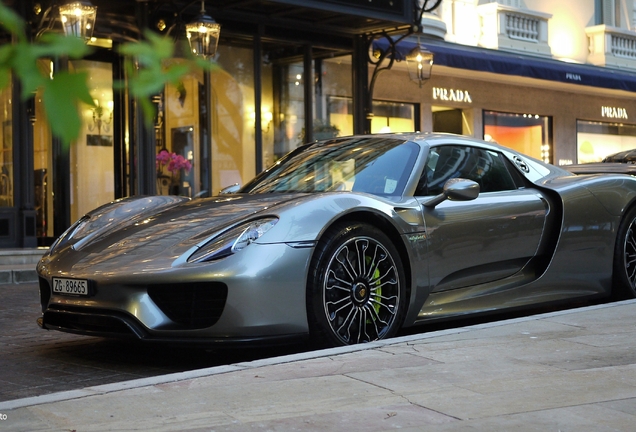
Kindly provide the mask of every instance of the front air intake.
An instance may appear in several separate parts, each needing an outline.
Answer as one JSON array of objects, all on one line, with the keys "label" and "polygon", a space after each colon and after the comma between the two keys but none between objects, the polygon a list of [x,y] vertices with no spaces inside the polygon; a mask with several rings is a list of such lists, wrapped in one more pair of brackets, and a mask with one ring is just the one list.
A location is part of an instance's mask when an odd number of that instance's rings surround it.
[{"label": "front air intake", "polygon": [[152,300],[169,319],[190,329],[197,329],[209,327],[215,324],[221,316],[227,299],[228,289],[225,284],[218,282],[200,282],[196,283],[182,283],[159,285],[149,285],[147,292]]}]

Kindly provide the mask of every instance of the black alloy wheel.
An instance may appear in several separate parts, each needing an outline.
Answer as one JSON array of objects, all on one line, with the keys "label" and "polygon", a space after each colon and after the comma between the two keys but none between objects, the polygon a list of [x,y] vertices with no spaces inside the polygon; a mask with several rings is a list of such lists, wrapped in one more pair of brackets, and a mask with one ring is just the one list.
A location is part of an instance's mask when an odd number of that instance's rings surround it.
[{"label": "black alloy wheel", "polygon": [[626,213],[621,223],[617,236],[614,257],[614,273],[613,290],[615,299],[619,299],[636,298],[636,207],[632,207]]},{"label": "black alloy wheel", "polygon": [[374,226],[361,223],[334,226],[320,241],[313,259],[308,286],[308,313],[311,334],[319,341],[330,346],[358,344],[394,336],[402,324],[406,310],[407,294],[403,267],[398,251],[387,236]]}]

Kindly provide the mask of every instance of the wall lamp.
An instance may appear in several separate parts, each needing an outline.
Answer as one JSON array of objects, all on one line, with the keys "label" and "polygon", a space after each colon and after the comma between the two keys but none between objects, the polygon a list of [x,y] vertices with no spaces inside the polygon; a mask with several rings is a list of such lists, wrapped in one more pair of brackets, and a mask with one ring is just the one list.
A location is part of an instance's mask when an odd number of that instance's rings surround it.
[{"label": "wall lamp", "polygon": [[212,19],[206,12],[204,8],[204,1],[201,1],[201,11],[194,21],[185,25],[186,35],[193,54],[206,58],[211,58],[215,56],[217,50],[221,26]]},{"label": "wall lamp", "polygon": [[[261,130],[264,132],[269,132],[271,124],[273,120],[273,114],[268,107],[262,107],[261,112]],[[256,117],[256,113],[253,109],[250,113],[251,126],[255,126]]]},{"label": "wall lamp", "polygon": [[[56,17],[48,16],[53,12],[57,11],[65,35],[76,37],[89,41],[92,37],[96,19],[97,11],[97,7],[87,0],[81,0],[72,2],[59,6],[54,2],[43,14],[36,37],[38,37],[46,31],[51,31],[57,21]],[[37,3],[33,9],[37,15],[41,12],[41,6]]]},{"label": "wall lamp", "polygon": [[410,79],[418,84],[421,89],[423,83],[431,77],[431,72],[433,64],[433,53],[421,48],[418,40],[418,45],[406,55],[405,58]]},{"label": "wall lamp", "polygon": [[91,108],[93,124],[88,123],[88,129],[92,132],[97,129],[97,135],[101,135],[102,127],[106,133],[110,131],[109,126],[112,122],[113,118],[113,101],[108,101],[107,105],[110,112],[104,119],[105,110],[103,106],[101,105],[99,100],[95,99],[95,107]]}]

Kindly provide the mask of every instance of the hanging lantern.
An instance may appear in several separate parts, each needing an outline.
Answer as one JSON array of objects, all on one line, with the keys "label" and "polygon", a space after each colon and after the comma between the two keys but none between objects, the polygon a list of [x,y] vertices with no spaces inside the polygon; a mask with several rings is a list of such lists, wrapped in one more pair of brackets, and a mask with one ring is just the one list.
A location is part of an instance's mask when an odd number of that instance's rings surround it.
[{"label": "hanging lantern", "polygon": [[59,6],[59,12],[64,32],[68,36],[72,36],[88,40],[92,37],[96,18],[97,7],[92,5],[89,1],[78,1]]},{"label": "hanging lantern", "polygon": [[206,58],[211,58],[215,56],[219,39],[221,26],[205,13],[203,0],[201,3],[201,11],[198,17],[192,22],[186,25],[186,35],[193,54],[199,56]]},{"label": "hanging lantern", "polygon": [[419,44],[410,52],[406,56],[406,60],[410,78],[421,86],[423,82],[424,82],[430,78],[433,64],[433,53],[421,48]]}]

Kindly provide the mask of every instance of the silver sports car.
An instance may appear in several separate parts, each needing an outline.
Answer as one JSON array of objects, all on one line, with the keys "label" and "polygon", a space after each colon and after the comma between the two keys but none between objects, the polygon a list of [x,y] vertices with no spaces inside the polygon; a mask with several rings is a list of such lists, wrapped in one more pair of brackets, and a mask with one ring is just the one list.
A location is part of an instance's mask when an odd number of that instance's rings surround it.
[{"label": "silver sports car", "polygon": [[326,346],[356,344],[394,336],[400,328],[466,315],[614,295],[636,296],[636,178],[625,175],[576,175],[491,143],[446,134],[400,134],[342,137],[297,148],[236,192],[194,200],[173,196],[132,197],[107,204],[82,217],[59,238],[38,265],[43,328],[89,335],[131,337],[146,340],[217,342],[279,341],[306,335]]}]

